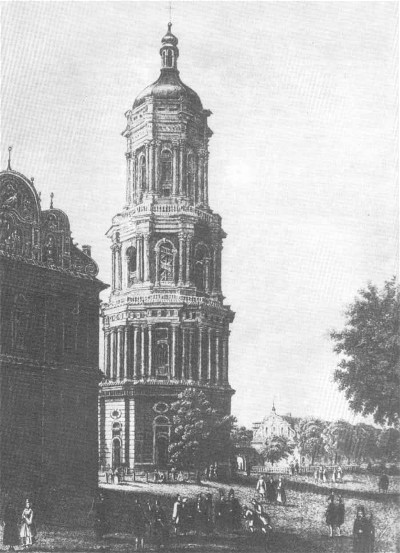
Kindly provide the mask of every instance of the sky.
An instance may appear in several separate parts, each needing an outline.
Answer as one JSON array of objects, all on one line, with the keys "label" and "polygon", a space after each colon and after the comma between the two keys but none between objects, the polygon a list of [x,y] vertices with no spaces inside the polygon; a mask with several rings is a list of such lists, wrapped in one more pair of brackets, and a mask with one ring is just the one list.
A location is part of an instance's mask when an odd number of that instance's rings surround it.
[{"label": "sky", "polygon": [[[398,10],[396,2],[221,2],[189,1],[172,3],[173,32],[179,39],[180,56],[178,62],[181,79],[198,93],[205,108],[212,110],[209,172],[210,206],[221,215],[226,235],[223,252],[222,284],[226,301],[237,314],[231,328],[230,357],[230,382],[235,391],[231,412],[247,427],[269,414],[274,400],[278,413],[357,421],[332,378],[337,362],[328,331],[343,328],[345,307],[370,280],[380,286],[398,272]],[[75,242],[92,245],[92,254],[100,268],[99,278],[110,284],[111,256],[106,232],[113,216],[123,208],[125,189],[125,112],[130,109],[137,94],[160,75],[159,47],[169,19],[168,2],[1,2],[1,142],[2,168],[6,168],[7,146],[13,145],[12,168],[34,179],[45,209],[53,191],[54,205],[68,213]]]}]

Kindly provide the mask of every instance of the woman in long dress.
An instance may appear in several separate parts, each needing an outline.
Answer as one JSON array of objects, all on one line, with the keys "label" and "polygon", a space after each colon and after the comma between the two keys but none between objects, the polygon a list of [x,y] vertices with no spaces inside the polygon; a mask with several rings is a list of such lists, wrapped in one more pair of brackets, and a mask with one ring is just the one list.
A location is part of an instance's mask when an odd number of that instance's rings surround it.
[{"label": "woman in long dress", "polygon": [[22,514],[22,523],[20,531],[20,535],[22,542],[23,548],[26,548],[34,543],[36,534],[36,530],[34,520],[34,515],[28,499],[27,498],[25,508]]},{"label": "woman in long dress", "polygon": [[285,505],[286,501],[286,495],[282,479],[283,478],[279,477],[276,490],[277,494],[276,499],[277,503],[284,505]]}]

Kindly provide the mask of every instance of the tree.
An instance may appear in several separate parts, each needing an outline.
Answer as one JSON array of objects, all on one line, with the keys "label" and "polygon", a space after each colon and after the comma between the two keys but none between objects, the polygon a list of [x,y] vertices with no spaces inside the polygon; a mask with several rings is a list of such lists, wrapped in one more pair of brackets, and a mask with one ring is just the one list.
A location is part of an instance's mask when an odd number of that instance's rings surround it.
[{"label": "tree", "polygon": [[297,427],[297,435],[296,439],[301,455],[308,455],[311,459],[311,464],[314,464],[315,458],[324,454],[324,443],[323,436],[324,424],[323,420],[312,418],[300,420]]},{"label": "tree", "polygon": [[323,439],[325,452],[331,459],[332,463],[337,463],[338,459],[338,455],[346,457],[348,460],[351,458],[352,446],[353,426],[349,423],[343,420],[337,420],[339,421],[329,422],[325,424],[323,432]]},{"label": "tree", "polygon": [[359,423],[353,426],[352,449],[352,457],[357,461],[368,459],[369,461],[378,457],[379,453],[377,447],[377,441],[379,433],[379,430],[371,426],[364,423]]},{"label": "tree", "polygon": [[253,431],[248,429],[243,426],[237,427],[239,426],[234,426],[231,433],[231,437],[232,443],[234,447],[239,448],[243,447],[247,448],[251,447],[251,443],[253,438]]},{"label": "tree", "polygon": [[203,392],[196,389],[187,389],[178,396],[178,400],[171,405],[172,417],[171,439],[169,447],[170,461],[177,468],[188,470],[193,469],[200,471],[216,461],[228,461],[231,454],[232,446],[230,435],[235,419],[231,416],[223,416],[213,408]]},{"label": "tree", "polygon": [[400,433],[397,429],[391,428],[383,430],[379,433],[377,445],[380,453],[380,457],[383,461],[388,462],[395,462],[399,460],[400,456]]},{"label": "tree", "polygon": [[294,445],[287,437],[281,436],[273,436],[266,439],[264,449],[263,447],[262,455],[264,459],[272,464],[281,460],[288,457],[288,455],[292,453],[294,449]]},{"label": "tree", "polygon": [[340,390],[344,391],[352,410],[363,415],[373,415],[376,424],[399,424],[400,396],[399,390],[400,376],[400,367],[399,354],[400,348],[399,325],[400,291],[395,278],[385,283],[381,291],[370,283],[367,288],[359,291],[359,295],[346,311],[346,326],[341,332],[331,331],[331,339],[335,342],[334,351],[342,357],[334,376]]}]

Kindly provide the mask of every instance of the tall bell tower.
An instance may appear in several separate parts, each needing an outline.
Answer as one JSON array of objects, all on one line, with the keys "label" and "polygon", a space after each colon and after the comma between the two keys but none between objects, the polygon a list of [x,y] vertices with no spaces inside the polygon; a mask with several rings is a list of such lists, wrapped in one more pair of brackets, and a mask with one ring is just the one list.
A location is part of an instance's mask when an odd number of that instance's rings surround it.
[{"label": "tall bell tower", "polygon": [[180,80],[177,64],[179,54],[178,39],[171,33],[171,22],[160,46],[161,70],[159,78],[139,94],[130,110],[126,111],[127,125],[123,135],[127,141],[126,201],[123,210],[114,217],[107,235],[111,239],[112,287],[109,300],[102,308],[104,335],[104,379],[100,386],[99,430],[100,463],[104,465],[137,467],[156,466],[161,468],[167,466],[170,423],[169,406],[186,387],[204,390],[214,407],[226,414],[230,413],[232,391],[228,377],[229,327],[235,315],[224,302],[221,287],[221,260],[222,242],[226,235],[221,226],[221,217],[210,209],[208,199],[208,145],[212,132],[208,125],[209,110],[203,109],[199,96]]}]

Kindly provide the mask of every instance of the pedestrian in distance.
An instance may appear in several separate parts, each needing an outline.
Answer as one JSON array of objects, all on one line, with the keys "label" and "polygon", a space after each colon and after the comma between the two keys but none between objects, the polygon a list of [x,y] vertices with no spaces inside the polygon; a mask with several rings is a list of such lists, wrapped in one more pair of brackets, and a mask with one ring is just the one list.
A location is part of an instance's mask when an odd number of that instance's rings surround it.
[{"label": "pedestrian in distance", "polygon": [[265,501],[266,493],[266,484],[263,475],[260,475],[257,482],[256,487],[256,491],[259,495],[261,499],[261,501]]},{"label": "pedestrian in distance", "polygon": [[339,495],[337,507],[336,505],[336,525],[338,529],[338,536],[341,536],[341,527],[344,523],[345,517],[345,508],[342,496]]},{"label": "pedestrian in distance", "polygon": [[300,469],[298,460],[296,460],[295,465],[295,473],[297,477],[299,475],[299,471]]},{"label": "pedestrian in distance", "polygon": [[276,500],[276,488],[275,483],[271,475],[267,483],[266,490],[267,499],[270,503],[274,503]]},{"label": "pedestrian in distance", "polygon": [[327,472],[326,467],[323,467],[322,475],[322,479],[325,484],[327,480]]},{"label": "pedestrian in distance", "polygon": [[180,495],[178,494],[176,497],[173,505],[172,520],[175,535],[179,535],[179,529],[181,525],[182,504],[182,500]]},{"label": "pedestrian in distance", "polygon": [[278,481],[276,489],[276,500],[278,504],[285,505],[286,503],[286,494],[283,481],[281,475],[278,480]]},{"label": "pedestrian in distance", "polygon": [[233,488],[231,488],[228,495],[227,508],[227,518],[228,526],[231,531],[237,531],[240,529],[241,511],[240,504],[238,500],[235,495]]},{"label": "pedestrian in distance", "polygon": [[224,490],[219,490],[219,497],[215,505],[215,521],[216,527],[218,531],[225,531],[227,524],[227,504],[225,499]]},{"label": "pedestrian in distance", "polygon": [[370,543],[370,532],[369,523],[365,515],[365,511],[363,506],[358,506],[356,516],[353,527],[353,553],[369,553]]},{"label": "pedestrian in distance", "polygon": [[3,545],[8,547],[10,551],[13,551],[15,547],[19,545],[19,539],[18,516],[16,510],[10,502],[6,505],[3,517]]},{"label": "pedestrian in distance", "polygon": [[318,472],[319,480],[322,481],[323,481],[323,469],[322,465],[318,468]]},{"label": "pedestrian in distance", "polygon": [[20,537],[22,541],[22,547],[25,549],[31,546],[35,543],[36,533],[36,528],[34,519],[34,515],[29,499],[26,499],[25,507],[22,513],[22,522],[20,532]]},{"label": "pedestrian in distance", "polygon": [[342,482],[343,472],[343,470],[341,466],[339,465],[337,469],[337,480],[338,482]]},{"label": "pedestrian in distance", "polygon": [[196,534],[199,535],[206,532],[206,510],[205,499],[202,493],[199,493],[197,497],[196,503],[195,520]]},{"label": "pedestrian in distance", "polygon": [[327,507],[325,513],[325,520],[329,530],[329,537],[333,538],[333,533],[336,523],[336,506],[334,502],[334,496],[330,496],[330,499]]},{"label": "pedestrian in distance", "polygon": [[146,533],[147,519],[145,511],[141,506],[137,498],[136,500],[135,498],[132,510],[132,515],[133,533],[135,540],[135,547],[134,551],[143,550],[145,546],[144,542]]},{"label": "pedestrian in distance", "polygon": [[389,485],[389,479],[388,475],[384,472],[380,477],[378,485],[379,492],[386,493],[387,493]]},{"label": "pedestrian in distance", "polygon": [[292,461],[290,464],[290,473],[293,478],[295,471],[294,463]]},{"label": "pedestrian in distance", "polygon": [[336,484],[336,480],[337,474],[336,467],[333,467],[331,481],[332,479],[332,483]]}]

